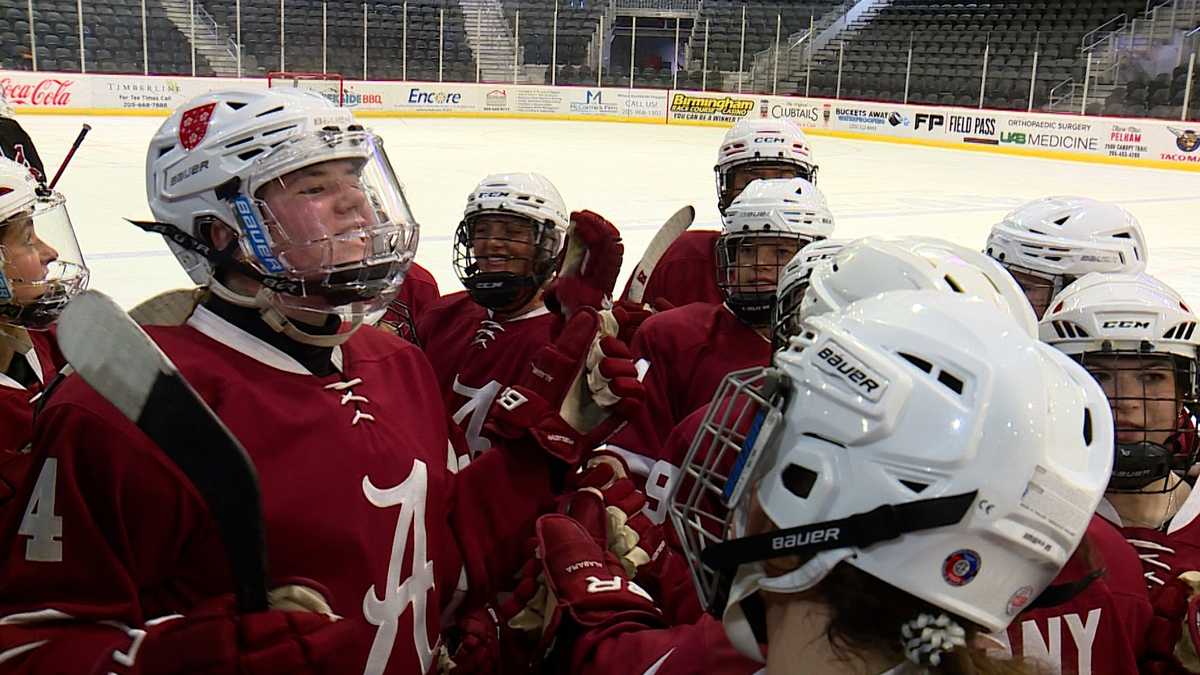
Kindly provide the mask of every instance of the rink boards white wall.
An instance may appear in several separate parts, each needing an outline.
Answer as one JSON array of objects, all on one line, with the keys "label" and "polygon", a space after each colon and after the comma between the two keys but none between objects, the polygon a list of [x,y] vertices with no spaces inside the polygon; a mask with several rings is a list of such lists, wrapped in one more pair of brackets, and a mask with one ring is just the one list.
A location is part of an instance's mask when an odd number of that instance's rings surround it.
[{"label": "rink boards white wall", "polygon": [[[499,84],[345,81],[343,102],[364,117],[481,117],[727,126],[744,117],[793,119],[812,134],[989,152],[1193,171],[1200,171],[1200,123],[1029,113],[943,106],[922,106],[810,98],[619,88],[558,87]],[[164,115],[190,98],[210,90],[227,87],[266,87],[266,80],[0,71],[0,85],[17,112],[86,115]],[[337,91],[335,84],[312,81],[311,85]]]}]

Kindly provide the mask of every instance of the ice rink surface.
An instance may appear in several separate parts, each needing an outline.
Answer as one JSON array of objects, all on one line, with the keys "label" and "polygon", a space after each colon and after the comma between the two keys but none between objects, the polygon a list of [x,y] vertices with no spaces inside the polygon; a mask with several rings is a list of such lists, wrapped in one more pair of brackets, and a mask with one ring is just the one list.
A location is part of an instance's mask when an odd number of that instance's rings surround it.
[{"label": "ice rink surface", "polygon": [[[502,120],[372,119],[366,122],[385,139],[388,153],[422,228],[417,260],[435,275],[444,294],[461,289],[451,264],[453,234],[469,191],[483,175],[505,171],[541,171],[558,186],[570,210],[589,209],[602,213],[621,229],[627,247],[621,285],[660,223],[686,203],[697,207],[696,227],[719,227],[712,167],[724,129],[662,125]],[[1014,206],[1038,197],[1055,194],[1082,195],[1121,203],[1139,219],[1149,242],[1149,270],[1200,305],[1200,279],[1193,271],[1200,254],[1200,174],[1184,172],[1038,159],[813,136],[811,140],[820,169],[819,183],[836,218],[836,238],[850,238],[872,234],[921,234],[941,237],[981,249],[990,227]],[[25,116],[19,118],[36,143],[49,172],[55,171],[84,121],[94,127],[60,182],[92,276],[91,287],[107,292],[127,307],[162,290],[191,284],[159,237],[144,233],[122,219],[150,219],[145,197],[144,160],[148,142],[164,118]]]}]

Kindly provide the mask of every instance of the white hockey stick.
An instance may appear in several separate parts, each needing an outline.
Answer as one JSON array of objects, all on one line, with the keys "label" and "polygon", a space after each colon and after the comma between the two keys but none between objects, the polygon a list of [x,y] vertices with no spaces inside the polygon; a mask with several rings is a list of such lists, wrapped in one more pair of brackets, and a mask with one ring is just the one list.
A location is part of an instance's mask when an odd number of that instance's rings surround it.
[{"label": "white hockey stick", "polygon": [[638,304],[642,303],[646,285],[656,265],[673,242],[694,223],[695,209],[690,205],[682,208],[669,218],[660,228],[651,241],[639,262],[635,268],[628,287],[627,300]]}]

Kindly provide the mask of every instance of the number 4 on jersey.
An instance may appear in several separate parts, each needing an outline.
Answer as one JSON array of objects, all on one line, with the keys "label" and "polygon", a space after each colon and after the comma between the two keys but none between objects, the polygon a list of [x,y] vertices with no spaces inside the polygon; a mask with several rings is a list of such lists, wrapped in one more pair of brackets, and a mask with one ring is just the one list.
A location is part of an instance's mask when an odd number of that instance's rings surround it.
[{"label": "number 4 on jersey", "polygon": [[55,514],[55,499],[57,479],[57,458],[47,458],[40,473],[18,531],[19,535],[30,538],[26,545],[25,560],[36,562],[61,562],[63,525],[62,517]]}]

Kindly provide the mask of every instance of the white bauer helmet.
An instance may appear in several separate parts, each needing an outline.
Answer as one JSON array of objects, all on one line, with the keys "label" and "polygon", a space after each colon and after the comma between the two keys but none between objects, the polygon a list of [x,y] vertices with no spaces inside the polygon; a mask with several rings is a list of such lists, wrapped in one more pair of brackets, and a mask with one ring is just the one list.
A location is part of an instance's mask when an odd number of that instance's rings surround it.
[{"label": "white bauer helmet", "polygon": [[1145,270],[1148,256],[1147,245],[1139,223],[1127,210],[1115,204],[1084,197],[1056,196],[1034,200],[1010,212],[990,231],[985,252],[1018,276],[1040,319],[1050,298],[1079,277],[1092,272],[1116,272],[1137,273]]},{"label": "white bauer helmet", "polygon": [[25,165],[0,157],[0,323],[30,329],[46,329],[56,319],[68,302],[86,288],[89,274],[77,241],[63,195],[45,190],[39,191],[39,183]]},{"label": "white bauer helmet", "polygon": [[842,309],[852,303],[879,293],[901,290],[930,290],[978,296],[1011,317],[1026,335],[1037,338],[1038,332],[1037,319],[1020,287],[1011,276],[994,261],[983,254],[945,240],[921,236],[872,236],[849,242],[836,256],[812,270],[806,292],[798,309],[799,316],[787,323],[793,326],[808,317]]},{"label": "white bauer helmet", "polygon": [[[337,345],[363,321],[372,322],[395,296],[416,250],[419,229],[378,136],[364,129],[347,109],[339,108],[317,93],[299,89],[231,90],[209,92],[184,104],[162,125],[150,143],[146,165],[147,195],[156,223],[136,223],[145,229],[162,234],[191,278],[228,301],[260,310],[268,324],[294,338],[312,344]],[[337,316],[348,329],[333,335],[315,335],[299,328],[283,315],[287,310]],[[231,291],[214,274],[214,268],[228,268],[262,282],[262,290],[253,298]],[[209,235],[216,220],[236,232],[236,244],[218,251]]]},{"label": "white bauer helmet", "polygon": [[[1196,330],[1199,320],[1176,290],[1148,274],[1090,273],[1067,287],[1055,297],[1040,324],[1041,339],[1080,362],[1103,379],[1116,418],[1117,452],[1111,489],[1123,492],[1143,492],[1172,489],[1179,484],[1162,481],[1172,471],[1186,472],[1197,460],[1198,443],[1196,421],[1200,359],[1200,331]],[[1139,382],[1141,375],[1165,368],[1172,370],[1176,388],[1166,398]],[[1152,415],[1150,409],[1165,404],[1172,406],[1168,416]],[[1122,420],[1122,414],[1136,417],[1140,419]],[[1121,371],[1128,371],[1133,377],[1120,377]]]},{"label": "white bauer helmet", "polygon": [[780,274],[776,293],[777,297],[772,320],[772,338],[773,352],[787,346],[787,338],[798,333],[800,316],[799,312],[812,272],[819,264],[836,256],[851,240],[825,239],[815,241],[803,247],[784,268]]},{"label": "white bauer helmet", "polygon": [[[479,304],[494,311],[525,304],[552,275],[565,238],[569,218],[565,203],[557,189],[545,176],[535,173],[501,173],[487,176],[469,193],[463,217],[455,234],[454,264],[457,275],[473,299]],[[494,213],[518,216],[533,223],[534,256],[528,274],[520,275],[510,272],[486,272],[481,270],[473,242],[475,221],[480,216]]]},{"label": "white bauer helmet", "polygon": [[[738,251],[755,245],[763,240],[794,239],[799,250],[814,242],[826,239],[834,232],[835,223],[824,196],[812,183],[800,178],[785,179],[760,179],[749,184],[724,213],[722,232],[716,243],[718,284],[730,309],[741,319],[752,326],[769,325],[776,300],[776,286],[787,261],[773,259],[759,262],[760,251],[755,251],[756,261],[748,264]],[[750,270],[741,268],[760,268],[775,266],[775,277],[769,286],[746,283],[742,279]]]},{"label": "white bauer helmet", "polygon": [[[865,299],[836,312],[807,319],[802,337],[775,357],[775,367],[733,373],[721,384],[670,498],[671,514],[704,606],[722,618],[731,641],[746,656],[763,660],[742,601],[760,591],[788,594],[813,589],[840,563],[849,564],[908,594],[992,632],[1002,629],[1051,582],[1079,543],[1107,484],[1112,461],[1112,419],[1101,388],[1080,366],[1052,348],[1011,328],[1013,321],[981,298],[931,291],[900,291]],[[796,555],[799,567],[770,577],[762,562]],[[764,514],[777,529],[762,533],[747,530],[753,513]]]},{"label": "white bauer helmet", "polygon": [[725,135],[718,152],[717,162],[715,166],[719,211],[724,212],[736,197],[730,174],[735,168],[752,164],[766,164],[787,165],[795,168],[797,176],[815,184],[818,167],[815,162],[812,149],[804,132],[794,120],[741,119]]}]

